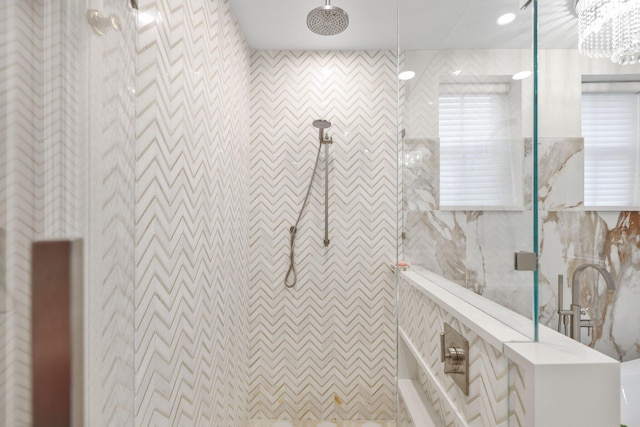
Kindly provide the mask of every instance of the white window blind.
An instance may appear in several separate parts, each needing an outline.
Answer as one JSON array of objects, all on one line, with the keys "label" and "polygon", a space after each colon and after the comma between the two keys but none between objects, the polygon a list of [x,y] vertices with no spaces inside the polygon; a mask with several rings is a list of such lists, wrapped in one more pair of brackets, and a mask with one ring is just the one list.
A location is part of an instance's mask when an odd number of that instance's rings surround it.
[{"label": "white window blind", "polygon": [[455,91],[439,95],[440,168],[440,206],[454,208],[473,208],[484,209],[494,207],[498,208],[516,205],[515,201],[513,159],[510,131],[507,93],[450,93]]},{"label": "white window blind", "polygon": [[638,206],[640,202],[638,196],[639,128],[639,98],[637,93],[608,93],[582,93],[582,131],[584,139],[584,198],[585,206],[596,207],[613,207]]}]

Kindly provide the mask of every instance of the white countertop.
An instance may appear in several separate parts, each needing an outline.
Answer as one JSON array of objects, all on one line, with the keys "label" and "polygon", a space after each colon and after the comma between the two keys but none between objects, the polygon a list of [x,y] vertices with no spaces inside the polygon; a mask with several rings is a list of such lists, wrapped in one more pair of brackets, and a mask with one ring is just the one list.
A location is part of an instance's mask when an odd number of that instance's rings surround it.
[{"label": "white countertop", "polygon": [[533,337],[518,331],[530,329],[533,333],[533,321],[458,285],[432,272],[431,271],[400,271],[400,276],[454,315],[469,328],[498,350],[503,351],[509,358],[522,365],[603,364],[619,364],[615,360],[593,349],[567,337],[543,325],[539,325],[539,342],[533,342]]}]

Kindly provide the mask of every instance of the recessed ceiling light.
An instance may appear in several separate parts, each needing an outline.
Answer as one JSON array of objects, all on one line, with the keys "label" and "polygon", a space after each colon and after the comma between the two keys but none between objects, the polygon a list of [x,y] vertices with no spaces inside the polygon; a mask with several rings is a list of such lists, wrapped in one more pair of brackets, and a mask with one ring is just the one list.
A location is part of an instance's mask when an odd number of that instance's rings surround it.
[{"label": "recessed ceiling light", "polygon": [[401,80],[409,80],[415,77],[415,72],[413,71],[404,71],[400,73],[398,77]]},{"label": "recessed ceiling light", "polygon": [[522,71],[513,75],[512,78],[514,80],[521,80],[526,78],[530,76],[531,75],[531,71]]},{"label": "recessed ceiling light", "polygon": [[496,22],[499,25],[506,25],[514,21],[514,20],[516,16],[514,13],[508,13],[499,17]]},{"label": "recessed ceiling light", "polygon": [[459,70],[452,71],[451,74],[457,76],[459,76],[462,72],[463,71],[459,69]]}]

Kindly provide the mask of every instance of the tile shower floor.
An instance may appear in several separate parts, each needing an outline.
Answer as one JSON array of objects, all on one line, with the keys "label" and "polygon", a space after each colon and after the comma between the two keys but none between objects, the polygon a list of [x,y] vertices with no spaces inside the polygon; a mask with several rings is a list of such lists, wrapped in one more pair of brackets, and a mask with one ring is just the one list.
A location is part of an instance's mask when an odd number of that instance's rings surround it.
[{"label": "tile shower floor", "polygon": [[248,427],[396,427],[395,421],[316,421],[307,420],[297,421],[270,420],[251,420]]}]

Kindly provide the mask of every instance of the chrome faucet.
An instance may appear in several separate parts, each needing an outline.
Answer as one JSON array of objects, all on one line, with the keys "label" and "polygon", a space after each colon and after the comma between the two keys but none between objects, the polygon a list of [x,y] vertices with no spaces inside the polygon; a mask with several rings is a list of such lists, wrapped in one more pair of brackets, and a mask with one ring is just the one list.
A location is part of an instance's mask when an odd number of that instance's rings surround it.
[{"label": "chrome faucet", "polygon": [[[571,318],[570,329],[570,337],[581,342],[581,308],[579,304],[580,300],[580,277],[583,271],[588,268],[593,268],[597,270],[604,279],[609,290],[616,290],[615,283],[611,275],[604,267],[594,264],[582,264],[576,268],[573,273],[571,281],[572,285],[572,302],[569,310],[562,310],[562,289],[561,276],[559,276],[559,281],[558,286],[559,290],[558,299],[558,314],[566,320],[567,316]],[[560,330],[560,319],[559,317],[558,330]],[[565,327],[566,330],[566,322]]]}]

